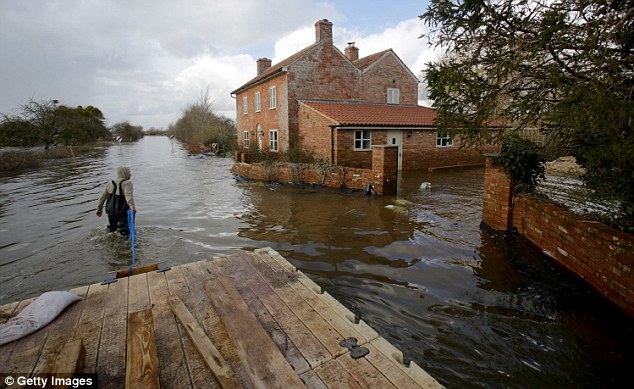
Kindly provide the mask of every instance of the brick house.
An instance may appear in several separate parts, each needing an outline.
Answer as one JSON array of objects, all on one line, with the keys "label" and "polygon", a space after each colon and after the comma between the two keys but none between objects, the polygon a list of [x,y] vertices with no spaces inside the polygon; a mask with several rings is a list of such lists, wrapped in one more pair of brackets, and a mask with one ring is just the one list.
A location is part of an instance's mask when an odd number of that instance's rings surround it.
[{"label": "brick house", "polygon": [[391,48],[359,59],[359,50],[352,41],[342,52],[333,45],[332,23],[325,19],[315,22],[316,42],[273,66],[270,59],[262,58],[257,60],[257,76],[231,93],[236,99],[238,144],[245,148],[255,147],[267,152],[284,152],[295,147],[313,154],[315,159],[336,165],[365,168],[370,168],[372,161],[371,145],[398,145],[398,167],[407,170],[435,167],[483,164],[484,158],[479,151],[459,147],[459,141],[437,132],[432,124],[436,115],[435,110],[417,105],[419,81]]}]

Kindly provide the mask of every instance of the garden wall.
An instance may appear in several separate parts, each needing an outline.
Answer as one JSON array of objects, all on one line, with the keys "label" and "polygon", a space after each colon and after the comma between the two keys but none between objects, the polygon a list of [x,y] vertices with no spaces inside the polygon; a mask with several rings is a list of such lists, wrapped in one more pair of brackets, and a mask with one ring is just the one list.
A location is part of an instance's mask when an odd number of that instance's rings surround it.
[{"label": "garden wall", "polygon": [[319,164],[307,164],[270,161],[255,163],[250,163],[249,154],[241,153],[236,153],[236,162],[231,169],[232,173],[246,178],[270,182],[316,184],[334,188],[344,188],[366,190],[369,184],[379,194],[389,195],[397,193],[398,165],[398,148],[393,146],[385,146],[381,145],[372,147],[373,169],[365,169]]},{"label": "garden wall", "polygon": [[513,228],[543,250],[558,262],[582,278],[603,295],[634,317],[634,275],[632,271],[634,264],[634,237],[598,222],[589,220],[551,203],[542,201],[523,195],[512,196],[510,180],[501,168],[493,167],[489,158],[487,158],[483,202],[483,223],[494,229],[503,231]]}]

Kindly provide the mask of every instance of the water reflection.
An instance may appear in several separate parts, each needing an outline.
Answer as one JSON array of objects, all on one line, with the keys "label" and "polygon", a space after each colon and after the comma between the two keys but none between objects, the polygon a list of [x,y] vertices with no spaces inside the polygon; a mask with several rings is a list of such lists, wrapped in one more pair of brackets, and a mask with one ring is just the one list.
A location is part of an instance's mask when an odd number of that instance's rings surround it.
[{"label": "water reflection", "polygon": [[[272,246],[393,343],[448,387],[598,387],[623,386],[629,382],[626,369],[634,364],[633,321],[619,313],[522,239],[508,239],[480,227],[483,172],[481,168],[409,173],[403,177],[398,196],[365,197],[362,193],[234,180],[230,172],[231,159],[189,157],[181,145],[162,138],[147,137],[138,143],[119,145],[34,171],[0,177],[0,304],[35,295],[47,290],[64,289],[102,281],[106,272],[128,265],[132,259],[128,240],[106,232],[106,221],[93,215],[99,193],[118,165],[131,166],[138,209],[135,253],[138,264],[163,261],[179,264],[259,247]],[[431,189],[421,189],[421,182],[431,182]]]}]

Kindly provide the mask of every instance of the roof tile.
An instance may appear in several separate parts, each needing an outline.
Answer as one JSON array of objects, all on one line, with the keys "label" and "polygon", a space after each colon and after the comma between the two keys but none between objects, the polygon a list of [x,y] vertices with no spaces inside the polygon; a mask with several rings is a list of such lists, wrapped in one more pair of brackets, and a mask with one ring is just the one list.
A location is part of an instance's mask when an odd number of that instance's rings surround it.
[{"label": "roof tile", "polygon": [[370,103],[355,101],[329,100],[301,100],[302,103],[328,117],[340,125],[394,126],[403,126],[430,127],[434,125],[433,122],[437,116],[437,112],[433,109],[416,105],[399,105]]}]

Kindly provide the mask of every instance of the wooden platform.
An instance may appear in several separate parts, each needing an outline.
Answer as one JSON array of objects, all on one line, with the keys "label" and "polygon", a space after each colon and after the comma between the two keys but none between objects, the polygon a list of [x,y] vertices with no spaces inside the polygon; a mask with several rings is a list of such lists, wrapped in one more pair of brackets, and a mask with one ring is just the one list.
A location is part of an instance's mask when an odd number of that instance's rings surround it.
[{"label": "wooden platform", "polygon": [[[214,388],[229,387],[262,388],[377,388],[440,388],[439,383],[414,363],[407,367],[402,364],[403,354],[362,321],[355,324],[353,314],[272,249],[267,248],[174,267],[166,272],[153,271],[120,279],[108,285],[96,284],[71,290],[85,299],[72,305],[48,326],[26,337],[0,347],[0,373],[26,373],[34,376],[58,372],[62,365],[87,373],[98,373],[99,388],[147,387],[178,388]],[[351,348],[340,345],[341,340],[356,337],[357,345],[367,348],[368,354],[358,359],[351,358]],[[0,307],[0,316],[14,316],[31,301],[26,300]]]}]

